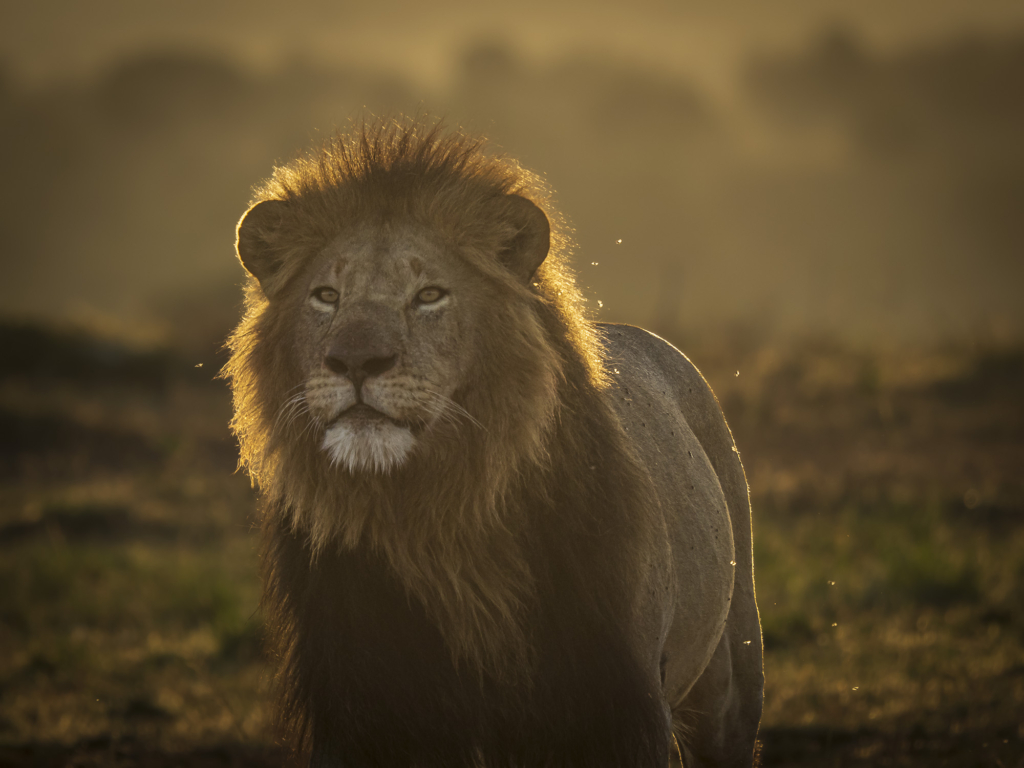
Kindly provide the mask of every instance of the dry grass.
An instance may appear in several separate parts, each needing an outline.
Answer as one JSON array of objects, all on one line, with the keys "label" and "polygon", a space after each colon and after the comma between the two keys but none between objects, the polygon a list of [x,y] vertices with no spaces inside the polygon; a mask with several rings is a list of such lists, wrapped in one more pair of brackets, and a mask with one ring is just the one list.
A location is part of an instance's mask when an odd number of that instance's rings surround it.
[{"label": "dry grass", "polygon": [[[952,764],[975,749],[981,764],[1016,765],[1024,745],[1024,432],[1024,352],[1018,348],[956,348],[883,353],[823,343],[772,348],[729,342],[688,350],[718,391],[744,457],[753,492],[758,593],[766,639],[765,765],[788,764]],[[159,764],[168,755],[191,755],[194,762],[275,761],[267,728],[267,665],[260,654],[253,493],[234,469],[234,447],[226,430],[230,404],[223,386],[209,381],[216,359],[199,368],[159,351],[84,358],[57,371],[45,364],[54,346],[44,338],[33,355],[0,371],[0,647],[0,763],[57,765],[77,754],[85,764]],[[123,378],[125,359],[139,365],[139,353],[158,373]],[[222,760],[209,748],[232,744]]]}]

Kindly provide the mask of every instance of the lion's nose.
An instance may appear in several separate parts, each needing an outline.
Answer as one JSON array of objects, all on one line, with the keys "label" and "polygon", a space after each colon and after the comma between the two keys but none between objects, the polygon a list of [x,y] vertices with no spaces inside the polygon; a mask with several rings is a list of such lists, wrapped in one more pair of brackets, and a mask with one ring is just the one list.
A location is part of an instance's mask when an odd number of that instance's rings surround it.
[{"label": "lion's nose", "polygon": [[326,359],[326,366],[334,372],[352,378],[359,376],[363,378],[380,375],[394,367],[397,360],[397,355],[393,354],[386,357],[366,356],[355,355],[344,357],[329,354]]},{"label": "lion's nose", "polygon": [[395,366],[398,356],[392,343],[376,328],[368,324],[361,323],[345,329],[335,340],[328,351],[325,360],[326,367],[335,373],[348,377],[358,390],[366,378],[381,375]]}]

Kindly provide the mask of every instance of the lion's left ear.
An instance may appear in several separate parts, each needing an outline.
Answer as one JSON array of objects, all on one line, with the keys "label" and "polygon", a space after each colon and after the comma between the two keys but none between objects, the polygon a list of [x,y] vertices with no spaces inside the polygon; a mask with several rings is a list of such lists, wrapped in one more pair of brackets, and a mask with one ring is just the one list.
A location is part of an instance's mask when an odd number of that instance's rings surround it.
[{"label": "lion's left ear", "polygon": [[501,217],[510,223],[515,229],[516,233],[498,256],[506,267],[524,282],[528,282],[545,259],[550,249],[550,224],[544,212],[531,201],[518,195],[508,195],[500,199]]}]

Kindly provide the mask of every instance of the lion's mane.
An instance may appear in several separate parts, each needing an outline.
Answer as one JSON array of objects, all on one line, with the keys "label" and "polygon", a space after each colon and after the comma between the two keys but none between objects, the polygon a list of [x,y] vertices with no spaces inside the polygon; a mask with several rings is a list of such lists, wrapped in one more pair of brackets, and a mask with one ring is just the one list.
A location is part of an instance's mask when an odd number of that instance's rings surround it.
[{"label": "lion's mane", "polygon": [[[243,319],[228,341],[230,357],[223,373],[232,386],[241,459],[261,496],[265,624],[278,663],[279,717],[286,739],[310,765],[527,766],[665,765],[673,715],[695,720],[681,748],[709,764],[748,765],[761,711],[760,633],[753,587],[747,486],[729,430],[701,374],[673,347],[640,329],[591,324],[568,265],[569,231],[542,180],[470,138],[422,120],[368,124],[277,170],[259,189],[239,228],[238,255],[250,273]],[[323,263],[343,263],[350,243],[368,247],[406,240],[453,288],[455,313],[398,347],[410,378],[444,361],[444,396],[464,418],[435,418],[422,428],[408,457],[381,475],[334,463],[316,431],[326,427],[302,407],[308,383],[325,364],[325,324],[296,309],[314,307]],[[405,279],[381,272],[394,290],[373,295],[404,296]],[[371,273],[379,267],[370,255],[343,268]],[[339,337],[355,337],[338,302]],[[384,309],[413,313],[414,303]]]},{"label": "lion's mane", "polygon": [[[306,610],[289,584],[296,545],[315,563],[328,552],[362,550],[379,555],[440,630],[456,662],[501,680],[520,676],[533,664],[521,618],[534,596],[536,568],[526,549],[545,537],[584,535],[585,509],[578,520],[536,521],[535,508],[550,507],[553,483],[586,505],[588,479],[599,473],[610,483],[619,474],[633,509],[644,503],[645,491],[607,413],[586,392],[605,385],[601,346],[566,263],[571,244],[543,182],[514,162],[486,151],[482,143],[420,122],[390,122],[332,139],[319,151],[275,170],[273,177],[257,190],[255,200],[288,200],[293,215],[265,237],[279,239],[279,281],[296,275],[305,261],[353,221],[420,221],[469,258],[480,278],[496,285],[511,299],[476,321],[479,364],[462,403],[484,426],[433,441],[417,460],[386,475],[340,475],[314,440],[303,439],[301,420],[281,419],[281,410],[302,380],[289,356],[291,318],[269,301],[254,278],[247,286],[244,318],[229,340],[230,359],[224,371],[233,388],[235,411],[232,427],[240,443],[242,463],[261,492],[266,536],[264,610],[282,660],[283,711],[295,713],[289,726],[305,739],[300,703],[287,698],[303,687],[295,677],[308,673],[296,657],[295,631]],[[527,197],[545,212],[552,225],[551,251],[528,286],[517,281],[493,257],[514,235],[485,205],[508,193]],[[597,567],[611,581],[623,574],[643,532],[622,508],[621,550],[605,553],[603,565],[572,563],[571,552],[547,554],[582,572]]]}]

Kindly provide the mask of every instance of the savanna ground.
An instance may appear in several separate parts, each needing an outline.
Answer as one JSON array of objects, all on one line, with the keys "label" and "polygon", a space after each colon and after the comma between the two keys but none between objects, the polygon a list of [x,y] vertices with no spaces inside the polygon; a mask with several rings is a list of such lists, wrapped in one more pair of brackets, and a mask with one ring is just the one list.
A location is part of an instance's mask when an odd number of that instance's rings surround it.
[{"label": "savanna ground", "polygon": [[[716,388],[740,447],[752,488],[757,586],[765,637],[766,692],[761,757],[764,766],[1024,766],[1024,347],[980,343],[882,351],[824,342],[756,344],[737,338],[681,344]],[[0,766],[272,766],[283,761],[269,731],[268,666],[261,653],[254,499],[226,427],[231,407],[224,384],[211,380],[223,358],[136,348],[87,334],[8,324],[0,326],[0,752]]]}]

